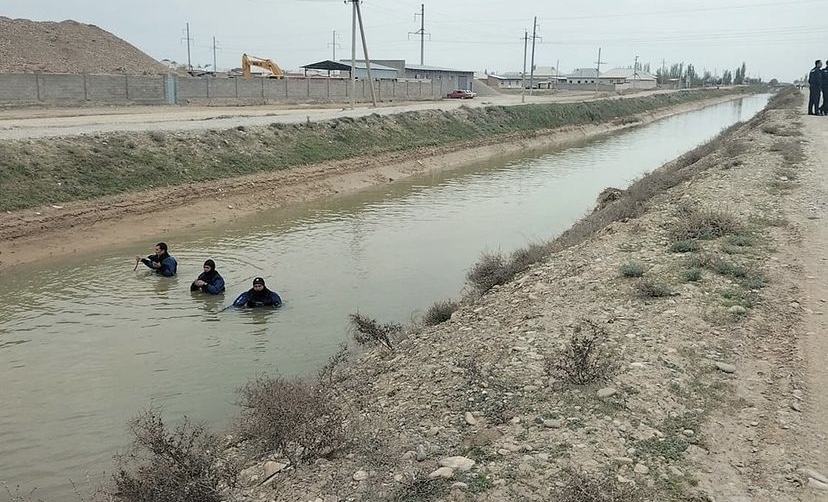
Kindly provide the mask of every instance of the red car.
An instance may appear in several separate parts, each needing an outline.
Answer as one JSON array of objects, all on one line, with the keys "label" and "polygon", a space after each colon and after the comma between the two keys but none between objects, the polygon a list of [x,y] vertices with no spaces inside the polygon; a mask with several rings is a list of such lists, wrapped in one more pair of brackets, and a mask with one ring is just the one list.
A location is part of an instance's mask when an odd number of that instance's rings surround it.
[{"label": "red car", "polygon": [[459,99],[470,99],[474,98],[477,94],[469,90],[462,90],[458,89],[453,91],[447,95],[448,98]]}]

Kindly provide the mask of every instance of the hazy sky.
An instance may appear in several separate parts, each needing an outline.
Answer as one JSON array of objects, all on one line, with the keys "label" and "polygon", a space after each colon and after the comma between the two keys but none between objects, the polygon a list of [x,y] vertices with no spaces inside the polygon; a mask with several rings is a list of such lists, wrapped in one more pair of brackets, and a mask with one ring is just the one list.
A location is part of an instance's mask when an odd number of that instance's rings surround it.
[{"label": "hazy sky", "polygon": [[[520,71],[523,65],[523,30],[532,31],[532,17],[538,16],[538,43],[535,49],[536,66],[554,66],[559,59],[561,71],[567,72],[577,67],[594,67],[599,46],[604,69],[632,65],[637,54],[641,63],[651,63],[653,71],[664,63],[692,62],[700,73],[705,69],[720,72],[747,62],[747,75],[791,81],[806,74],[815,59],[828,59],[828,40],[824,32],[828,15],[828,0],[581,0],[577,1],[523,0],[492,1],[488,0],[365,0],[361,3],[370,59],[400,59],[419,64],[420,46],[418,35],[409,34],[420,29],[419,6],[425,4],[425,29],[430,35],[425,44],[425,65],[494,72]],[[336,59],[351,58],[351,5],[337,0],[0,0],[0,16],[56,21],[70,19],[96,25],[124,39],[158,59],[188,61],[184,27],[189,21],[192,65],[213,63],[212,38],[216,37],[218,68],[239,67],[242,53],[273,59],[286,70],[298,70],[301,65],[333,57],[333,31],[337,36]],[[362,50],[358,40],[358,59]]]}]

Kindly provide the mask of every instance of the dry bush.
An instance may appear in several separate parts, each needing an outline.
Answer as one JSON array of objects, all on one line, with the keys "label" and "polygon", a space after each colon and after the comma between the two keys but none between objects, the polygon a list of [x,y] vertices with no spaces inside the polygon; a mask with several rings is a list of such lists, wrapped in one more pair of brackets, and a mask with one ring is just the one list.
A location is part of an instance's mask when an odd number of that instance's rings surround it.
[{"label": "dry bush", "polygon": [[724,142],[724,152],[726,157],[731,158],[744,154],[748,151],[748,146],[745,141],[741,140],[730,139]]},{"label": "dry bush", "polygon": [[580,324],[574,327],[567,346],[556,354],[548,355],[545,360],[545,365],[547,373],[557,378],[563,379],[573,384],[582,385],[605,381],[611,378],[618,369],[615,356],[606,346],[608,335],[606,331],[596,323],[590,320],[583,320]]},{"label": "dry bush", "polygon": [[621,265],[620,270],[620,274],[624,277],[631,278],[636,277],[640,277],[645,273],[645,268],[643,264],[636,262],[630,262]]},{"label": "dry bush", "polygon": [[347,439],[343,414],[326,388],[298,379],[288,380],[280,377],[262,376],[249,382],[239,390],[239,405],[242,410],[238,423],[239,435],[242,440],[249,442],[258,453],[275,452],[286,456],[294,466],[327,456],[345,446]]},{"label": "dry bush", "polygon": [[426,472],[414,474],[412,479],[405,481],[385,499],[388,502],[433,502],[444,498],[450,492],[450,484],[443,478],[429,479]]},{"label": "dry bush", "polygon": [[655,298],[670,296],[673,294],[672,290],[665,284],[647,279],[642,279],[637,283],[636,288],[639,294],[646,297]]},{"label": "dry bush", "polygon": [[554,499],[557,502],[644,502],[650,499],[639,486],[618,482],[613,472],[586,473],[571,467],[562,472],[560,482],[556,491]]},{"label": "dry bush", "polygon": [[436,302],[425,312],[423,320],[424,324],[428,326],[433,326],[450,320],[453,313],[458,310],[460,303],[450,300]]},{"label": "dry bush", "polygon": [[474,265],[467,274],[467,280],[481,294],[493,288],[494,286],[503,284],[511,280],[514,276],[509,269],[508,264],[501,254],[497,253],[491,253],[485,252],[481,257]]},{"label": "dry bush", "polygon": [[361,346],[377,344],[393,352],[392,337],[402,331],[402,325],[395,323],[389,323],[381,324],[376,320],[363,315],[358,312],[349,316],[350,324],[349,328],[354,339]]},{"label": "dry bush", "polygon": [[724,211],[708,210],[700,210],[693,208],[682,209],[681,219],[676,228],[672,232],[674,240],[679,241],[698,239],[713,239],[731,234],[738,234],[743,232],[743,226],[734,215]]},{"label": "dry bush", "polygon": [[788,164],[799,164],[806,158],[802,144],[797,140],[778,140],[770,146],[770,151],[779,153]]},{"label": "dry bush", "polygon": [[327,362],[320,369],[317,374],[319,383],[323,384],[327,383],[329,385],[333,384],[335,380],[336,369],[347,360],[349,352],[347,343],[342,342],[340,345],[338,351],[329,357]]},{"label": "dry bush", "polygon": [[543,260],[549,253],[548,244],[543,244],[533,243],[528,246],[514,251],[510,256],[508,267],[513,277],[526,270],[533,264],[537,263]]},{"label": "dry bush", "polygon": [[171,430],[162,417],[159,409],[151,408],[130,421],[129,428],[133,436],[133,443],[127,454],[117,456],[118,470],[113,479],[119,500],[130,502],[207,502],[224,500],[221,494],[223,487],[235,485],[239,470],[238,466],[223,462],[220,456],[222,449],[217,438],[210,433],[203,424],[195,424],[185,417],[182,424]]}]

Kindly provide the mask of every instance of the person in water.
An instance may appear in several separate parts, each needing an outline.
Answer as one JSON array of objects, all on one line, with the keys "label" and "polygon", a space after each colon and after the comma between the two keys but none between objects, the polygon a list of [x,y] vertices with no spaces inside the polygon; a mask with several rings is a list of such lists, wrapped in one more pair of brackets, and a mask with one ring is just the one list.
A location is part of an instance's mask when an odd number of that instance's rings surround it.
[{"label": "person in water", "polygon": [[278,307],[282,305],[282,300],[278,294],[269,290],[265,285],[264,278],[258,277],[253,280],[253,287],[249,290],[243,293],[234,301],[233,306],[238,308],[271,307]]},{"label": "person in water", "polygon": [[211,259],[209,259],[204,262],[203,271],[191,285],[190,292],[201,291],[208,294],[215,295],[222,294],[225,290],[225,282],[221,275],[217,272],[215,262]]},{"label": "person in water", "polygon": [[155,254],[149,256],[145,258],[141,258],[140,256],[136,256],[136,263],[139,261],[157,273],[166,277],[171,277],[176,275],[177,271],[177,260],[169,254],[167,244],[163,242],[159,242],[155,247]]}]

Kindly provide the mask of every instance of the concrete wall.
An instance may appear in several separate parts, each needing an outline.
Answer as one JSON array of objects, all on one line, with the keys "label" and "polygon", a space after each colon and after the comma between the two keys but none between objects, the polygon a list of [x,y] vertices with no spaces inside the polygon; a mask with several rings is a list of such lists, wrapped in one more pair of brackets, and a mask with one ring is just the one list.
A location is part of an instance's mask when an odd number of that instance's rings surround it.
[{"label": "concrete wall", "polygon": [[[346,103],[351,99],[351,82],[347,79],[310,78],[271,79],[267,78],[200,78],[159,75],[136,76],[79,74],[0,74],[0,105],[29,105],[42,104],[67,106],[129,104],[163,105],[173,101],[177,104],[250,104],[316,102]],[[400,100],[429,100],[442,99],[457,86],[456,80],[449,77],[429,80],[374,80],[373,85],[376,98],[383,101]],[[367,79],[357,79],[354,100],[367,103],[371,98],[371,87]]]}]

